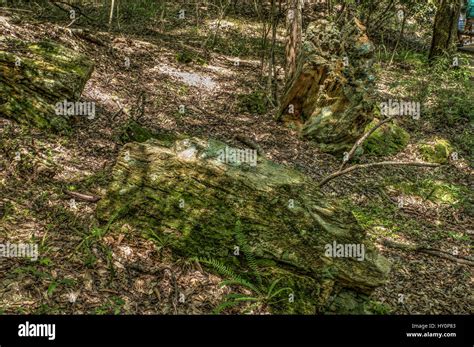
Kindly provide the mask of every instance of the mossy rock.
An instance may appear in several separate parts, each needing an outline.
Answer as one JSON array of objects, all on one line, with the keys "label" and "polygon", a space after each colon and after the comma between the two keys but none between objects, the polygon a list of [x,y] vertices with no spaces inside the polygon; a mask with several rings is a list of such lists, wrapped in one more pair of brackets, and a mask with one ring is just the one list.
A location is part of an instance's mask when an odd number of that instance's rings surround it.
[{"label": "mossy rock", "polygon": [[60,131],[68,131],[69,127],[66,116],[56,115],[55,110],[56,103],[66,100],[71,102],[79,99],[86,83],[93,71],[93,63],[86,56],[55,43],[47,41],[33,43],[14,40],[6,40],[7,49],[0,52],[0,114],[4,117],[13,119],[20,123],[34,126],[44,129],[50,129]]},{"label": "mossy rock", "polygon": [[449,157],[453,150],[452,146],[447,140],[443,139],[436,139],[435,141],[428,143],[424,143],[419,145],[419,150],[424,160],[428,162],[434,163],[445,164],[449,162]]},{"label": "mossy rock", "polygon": [[279,109],[276,115],[277,119],[289,123],[301,124],[300,131],[301,136],[316,143],[320,150],[338,155],[349,150],[353,145],[363,134],[365,127],[371,122],[376,106],[373,98],[375,86],[374,79],[375,74],[373,66],[374,60],[374,46],[367,36],[365,27],[354,17],[341,27],[336,22],[326,19],[318,19],[308,25],[301,52],[298,56],[296,70],[286,85],[286,90],[281,100]]},{"label": "mossy rock", "polygon": [[[366,153],[378,156],[384,156],[396,154],[406,147],[410,139],[410,135],[402,128],[394,122],[383,125],[373,132],[364,143],[363,147]],[[375,119],[366,127],[365,131],[368,131],[379,123],[379,120]]]},{"label": "mossy rock", "polygon": [[[215,259],[223,263],[239,275],[252,281],[245,254],[233,255],[240,233],[247,241],[247,253],[256,259],[263,282],[268,285],[281,277],[280,285],[292,287],[295,297],[294,303],[284,302],[272,307],[273,312],[284,313],[347,312],[358,313],[372,291],[387,281],[389,262],[379,254],[351,213],[336,201],[328,201],[310,178],[297,171],[258,157],[257,166],[250,166],[243,162],[239,164],[227,164],[222,156],[227,145],[219,141],[194,138],[180,138],[172,141],[158,137],[142,143],[128,143],[122,148],[113,171],[113,178],[106,195],[98,204],[97,215],[100,220],[109,224],[111,232],[121,232],[121,226],[126,223],[139,235],[145,236],[152,232],[160,237],[165,236],[175,257]],[[342,258],[325,256],[325,247],[334,242],[341,244],[364,244],[366,257],[361,261],[353,257]],[[350,307],[341,308],[347,297],[352,298]],[[341,305],[330,305],[342,295]],[[240,231],[236,231],[237,223]]]},{"label": "mossy rock", "polygon": [[442,204],[456,205],[457,204],[463,202],[468,195],[468,191],[465,187],[442,181],[430,179],[426,179],[424,180],[420,180],[413,183],[409,182],[402,182],[389,187],[400,191],[404,194],[418,196],[424,199],[429,200],[435,203]]}]

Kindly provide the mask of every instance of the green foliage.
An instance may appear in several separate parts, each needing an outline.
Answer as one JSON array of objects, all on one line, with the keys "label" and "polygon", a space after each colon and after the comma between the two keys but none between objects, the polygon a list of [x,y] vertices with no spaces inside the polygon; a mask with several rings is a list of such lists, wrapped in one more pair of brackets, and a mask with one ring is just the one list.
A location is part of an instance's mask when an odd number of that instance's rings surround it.
[{"label": "green foliage", "polygon": [[254,114],[265,114],[267,111],[268,103],[266,95],[263,91],[254,91],[249,94],[240,94],[238,97],[238,104],[240,112],[248,112]]},{"label": "green foliage", "polygon": [[241,229],[241,223],[240,220],[236,222],[235,232],[235,236],[239,245],[245,256],[248,266],[251,270],[253,275],[256,279],[256,284],[237,275],[232,269],[223,263],[215,259],[209,259],[195,258],[196,261],[210,266],[227,279],[221,282],[220,286],[238,286],[251,292],[253,294],[231,293],[226,295],[224,301],[215,308],[214,312],[218,314],[230,308],[238,306],[244,303],[251,303],[244,308],[244,313],[251,312],[252,310],[262,306],[269,306],[274,305],[281,301],[280,295],[285,292],[293,292],[292,288],[277,286],[282,278],[276,279],[267,286],[263,283],[256,260],[252,253],[244,235]]},{"label": "green foliage", "polygon": [[247,263],[257,280],[259,285],[262,285],[262,281],[261,277],[259,273],[257,262],[251,250],[244,234],[242,231],[242,227],[239,219],[236,223],[235,231],[235,235],[237,243],[240,248],[246,257]]},{"label": "green foliage", "polygon": [[171,246],[173,243],[174,238],[170,235],[162,234],[160,235],[155,232],[151,230],[147,233],[146,237],[154,242],[158,251],[160,252],[164,249]]},{"label": "green foliage", "polygon": [[468,59],[461,55],[458,58],[458,67],[453,67],[453,57],[449,56],[440,57],[431,65],[422,65],[417,71],[418,81],[412,85],[410,89],[413,90],[413,95],[418,95],[418,97],[424,104],[433,105],[427,109],[429,116],[436,120],[437,124],[445,126],[452,126],[464,121],[474,122],[474,91],[470,80],[471,72],[469,68],[470,63]]},{"label": "green foliage", "polygon": [[112,297],[108,299],[106,303],[102,304],[99,308],[95,309],[94,314],[100,315],[111,314],[117,315],[121,314],[123,310],[123,306],[125,305],[125,301],[121,298],[117,296],[112,296]]},{"label": "green foliage", "polygon": [[181,51],[176,54],[176,61],[180,63],[188,64],[194,61],[194,55],[191,53],[187,51]]},{"label": "green foliage", "polygon": [[281,294],[285,292],[292,292],[292,289],[288,287],[277,287],[278,283],[283,279],[281,278],[275,280],[266,288],[262,286],[258,290],[252,285],[249,286],[248,283],[243,283],[236,281],[228,280],[221,283],[222,286],[227,285],[239,285],[253,292],[255,295],[250,295],[238,293],[231,293],[225,296],[225,300],[213,311],[216,313],[220,313],[228,308],[233,307],[245,302],[252,303],[244,309],[244,313],[247,313],[260,306],[273,305],[285,299],[278,299]]},{"label": "green foliage", "polygon": [[466,188],[461,186],[437,180],[429,179],[425,179],[423,180],[418,180],[415,182],[403,182],[392,186],[396,189],[407,195],[415,195],[427,200],[429,200],[435,203],[454,205],[458,204],[464,201],[468,193]]},{"label": "green foliage", "polygon": [[392,312],[392,308],[388,305],[377,301],[372,301],[372,300],[367,303],[366,308],[367,311],[373,314],[382,315],[386,315],[391,313]]}]

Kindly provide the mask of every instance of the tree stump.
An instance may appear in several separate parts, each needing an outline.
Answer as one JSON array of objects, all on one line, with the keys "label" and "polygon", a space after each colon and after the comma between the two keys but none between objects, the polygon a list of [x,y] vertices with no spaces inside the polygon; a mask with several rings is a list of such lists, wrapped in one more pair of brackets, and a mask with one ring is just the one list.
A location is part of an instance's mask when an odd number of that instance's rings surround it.
[{"label": "tree stump", "polygon": [[287,85],[287,89],[281,101],[281,106],[276,118],[297,126],[303,137],[316,141],[324,151],[337,153],[351,148],[354,142],[363,134],[365,126],[372,120],[374,103],[371,99],[374,89],[374,77],[372,69],[374,47],[367,37],[364,26],[356,19],[352,19],[340,28],[334,23],[322,19],[309,24],[307,29],[303,47],[299,55],[297,70]]}]

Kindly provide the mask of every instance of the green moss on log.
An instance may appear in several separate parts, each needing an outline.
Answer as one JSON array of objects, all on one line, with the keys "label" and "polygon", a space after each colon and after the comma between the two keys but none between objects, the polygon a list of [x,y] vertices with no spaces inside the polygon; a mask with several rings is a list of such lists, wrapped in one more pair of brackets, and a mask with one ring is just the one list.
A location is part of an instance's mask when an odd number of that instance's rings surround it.
[{"label": "green moss on log", "polygon": [[[234,248],[237,244],[235,226],[238,220],[253,257],[259,261],[262,278],[267,284],[283,276],[281,285],[293,288],[295,295],[294,303],[285,302],[274,308],[274,312],[299,313],[330,312],[329,297],[337,302],[340,293],[347,293],[358,303],[351,312],[357,312],[373,289],[385,282],[389,268],[387,261],[379,255],[351,214],[336,202],[327,202],[311,179],[297,171],[278,165],[259,156],[256,167],[243,163],[230,165],[223,162],[220,156],[226,145],[217,141],[192,138],[170,142],[168,138],[150,140],[144,143],[129,143],[123,147],[113,171],[113,180],[106,195],[98,205],[98,217],[118,232],[123,223],[133,226],[138,233],[146,234],[152,231],[158,235],[166,235],[176,256],[219,259],[241,276],[250,273],[244,256],[234,256]],[[334,242],[345,244],[365,244],[365,261],[359,261],[353,258],[334,258],[325,256],[325,246]]]},{"label": "green moss on log", "polygon": [[4,117],[14,119],[20,123],[34,126],[44,129],[53,129],[59,131],[68,131],[69,125],[65,116],[56,115],[55,110],[56,103],[66,100],[75,101],[79,99],[85,85],[93,70],[93,63],[84,55],[52,42],[27,43],[9,39],[7,50],[0,52],[0,114]]}]

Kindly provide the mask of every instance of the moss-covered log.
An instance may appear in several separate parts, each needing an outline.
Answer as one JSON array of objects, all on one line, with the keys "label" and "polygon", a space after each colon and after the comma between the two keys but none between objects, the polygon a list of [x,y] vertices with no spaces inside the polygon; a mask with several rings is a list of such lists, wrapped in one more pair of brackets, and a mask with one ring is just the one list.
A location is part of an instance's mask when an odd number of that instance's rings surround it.
[{"label": "moss-covered log", "polygon": [[[166,237],[176,256],[210,258],[222,261],[243,277],[250,272],[244,255],[234,256],[235,246],[238,245],[235,225],[239,220],[241,233],[248,243],[247,247],[260,266],[259,271],[266,284],[282,276],[282,283],[293,288],[295,296],[294,302],[283,303],[274,309],[280,312],[309,313],[320,312],[362,312],[370,291],[385,282],[389,267],[387,261],[377,253],[352,215],[337,204],[325,201],[311,180],[297,171],[283,167],[259,157],[256,167],[242,162],[228,163],[224,162],[225,144],[215,141],[206,141],[196,138],[176,140],[152,139],[144,143],[129,143],[123,147],[113,171],[113,180],[106,196],[98,205],[98,217],[109,224],[112,230],[118,230],[126,223],[145,235],[151,232]],[[352,257],[339,258],[326,256],[326,246],[335,243],[364,245],[365,255],[362,261]]]},{"label": "moss-covered log", "polygon": [[93,70],[93,63],[84,55],[52,42],[27,43],[15,40],[1,41],[0,62],[0,116],[13,119],[23,124],[31,125],[41,128],[61,131],[69,129],[66,116],[56,114],[55,104],[65,100],[69,102],[77,101],[80,97],[84,87]]},{"label": "moss-covered log", "polygon": [[374,47],[367,37],[364,26],[356,19],[352,19],[340,28],[336,24],[326,20],[319,20],[310,24],[307,29],[303,47],[299,56],[297,69],[293,77],[288,83],[287,89],[281,101],[281,106],[277,118],[290,123],[296,124],[300,129],[303,136],[318,143],[323,150],[330,152],[341,152],[351,148],[354,143],[363,133],[365,127],[373,117],[374,104],[371,98],[373,93],[374,79],[372,68]]}]

